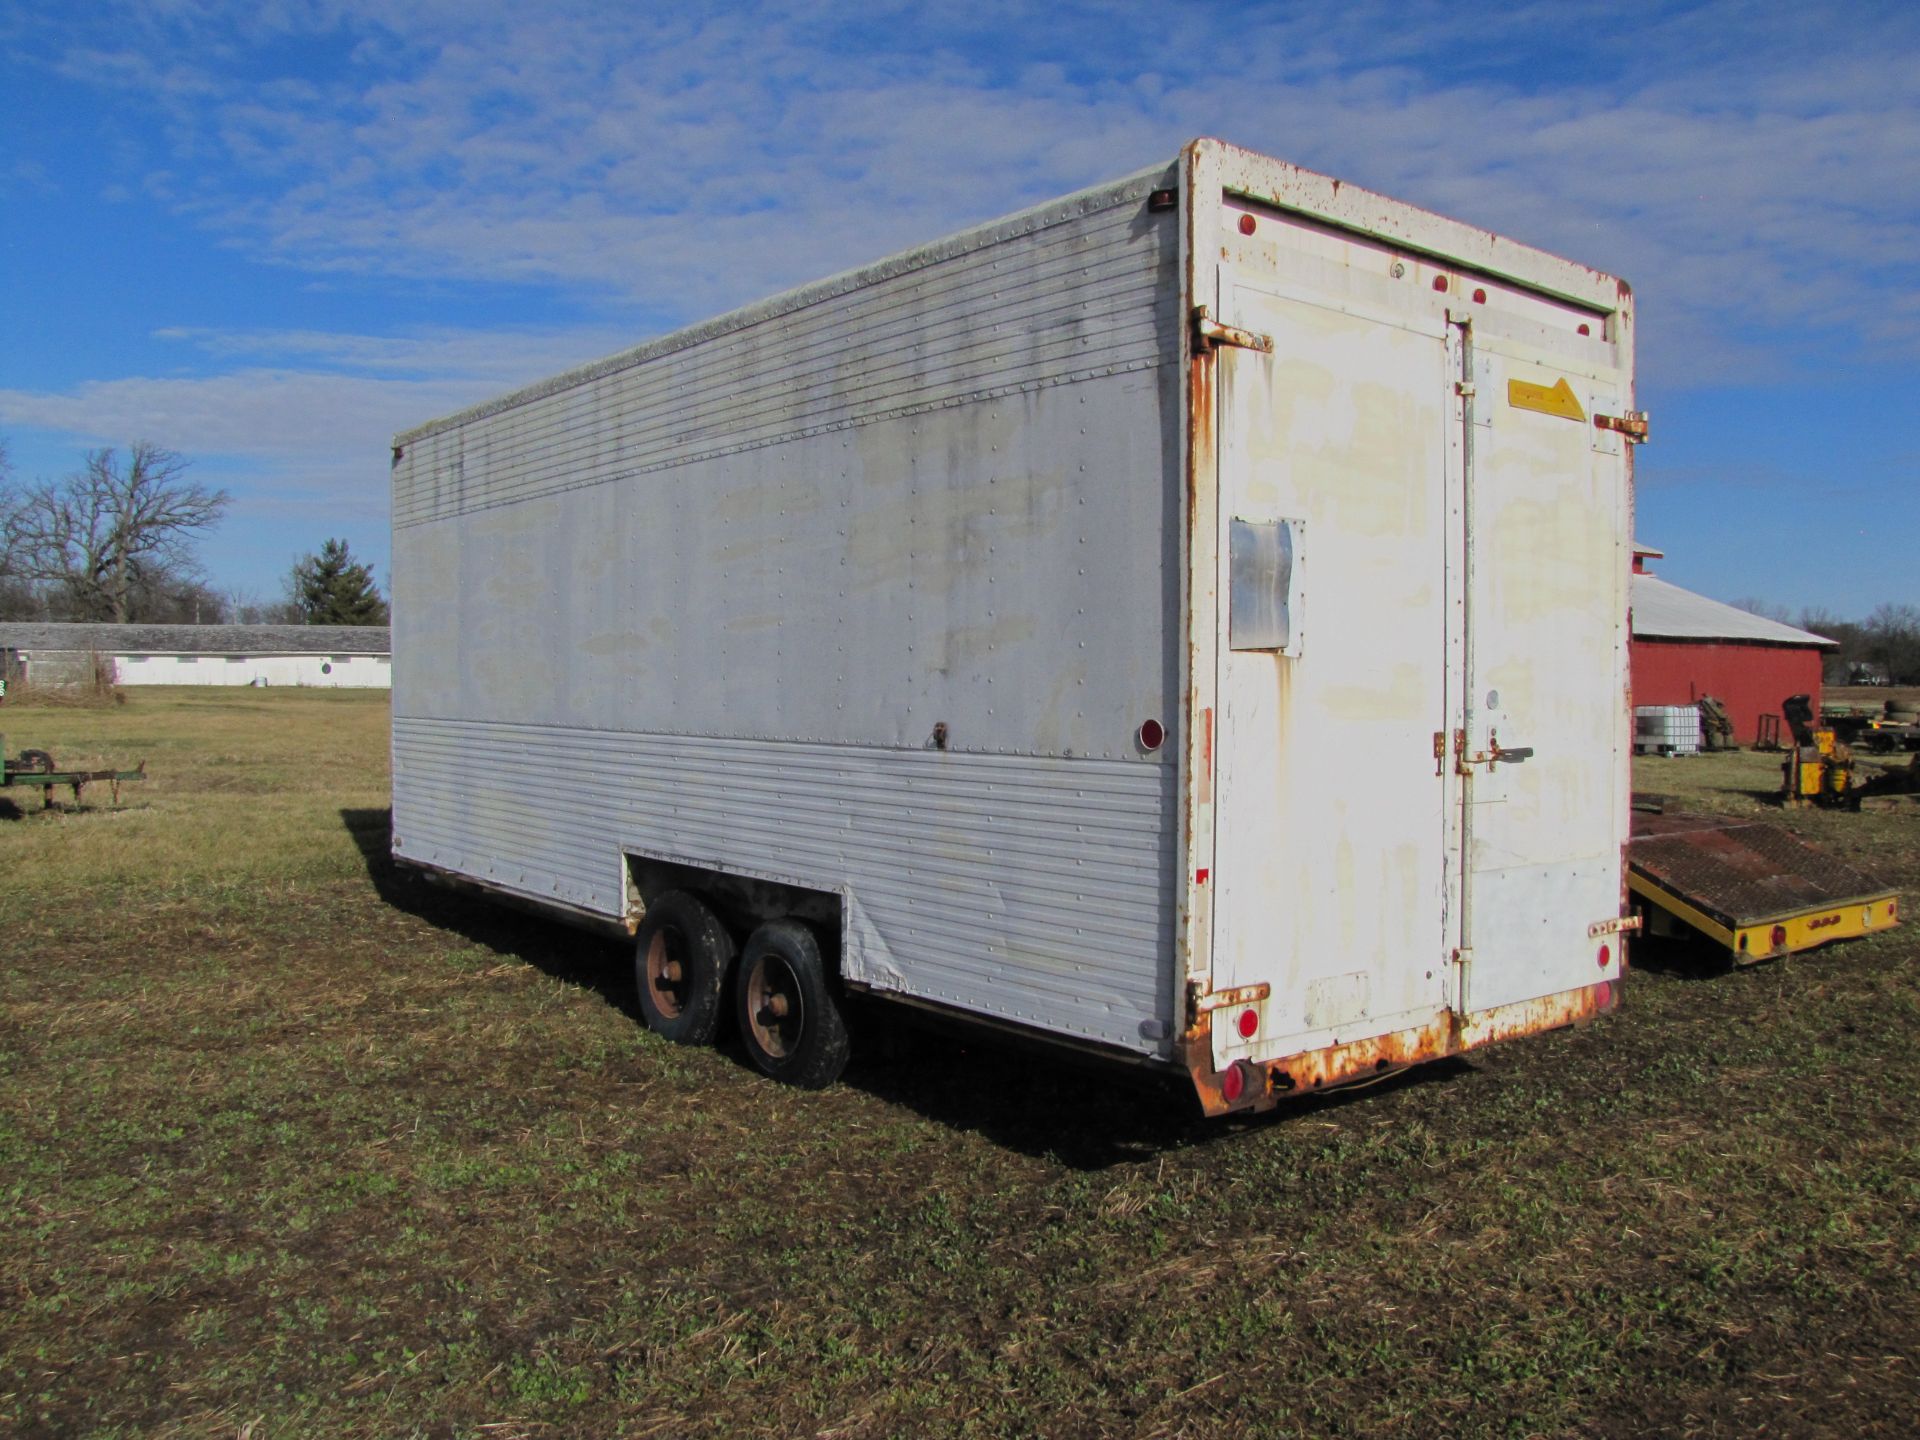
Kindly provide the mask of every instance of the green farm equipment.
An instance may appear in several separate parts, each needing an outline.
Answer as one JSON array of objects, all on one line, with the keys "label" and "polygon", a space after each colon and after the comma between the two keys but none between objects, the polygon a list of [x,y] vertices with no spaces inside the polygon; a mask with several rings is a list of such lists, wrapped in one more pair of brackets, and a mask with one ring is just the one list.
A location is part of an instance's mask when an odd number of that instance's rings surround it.
[{"label": "green farm equipment", "polygon": [[26,749],[16,756],[7,756],[5,735],[0,735],[0,789],[23,785],[41,787],[44,808],[52,807],[54,786],[70,786],[76,806],[81,801],[84,787],[90,783],[105,782],[111,785],[114,802],[118,802],[120,782],[145,779],[145,761],[132,770],[62,770],[49,752],[38,749]]}]

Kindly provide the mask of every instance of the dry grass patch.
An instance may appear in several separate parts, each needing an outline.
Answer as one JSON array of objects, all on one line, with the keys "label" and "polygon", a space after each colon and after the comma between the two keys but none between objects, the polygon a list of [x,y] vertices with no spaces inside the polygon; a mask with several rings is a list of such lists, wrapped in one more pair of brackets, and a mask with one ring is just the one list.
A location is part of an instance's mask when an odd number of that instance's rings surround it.
[{"label": "dry grass patch", "polygon": [[[148,756],[155,781],[125,814],[64,814],[0,827],[0,846],[34,878],[0,897],[0,1433],[120,1436],[840,1435],[1891,1435],[1915,1432],[1920,1259],[1919,946],[1911,929],[1725,977],[1649,951],[1619,1016],[1243,1124],[1200,1123],[1176,1096],[984,1045],[925,1038],[893,1062],[867,1051],[845,1084],[813,1096],[773,1087],[730,1052],[675,1050],[638,1028],[624,954],[564,930],[406,883],[383,862],[385,697],[293,693],[147,696],[119,711],[53,716],[30,743],[116,762]],[[1911,896],[1920,885],[1911,821],[1809,814],[1790,823],[1821,842],[1858,847]],[[1747,808],[1769,762],[1738,756],[1668,764],[1693,803]]]}]

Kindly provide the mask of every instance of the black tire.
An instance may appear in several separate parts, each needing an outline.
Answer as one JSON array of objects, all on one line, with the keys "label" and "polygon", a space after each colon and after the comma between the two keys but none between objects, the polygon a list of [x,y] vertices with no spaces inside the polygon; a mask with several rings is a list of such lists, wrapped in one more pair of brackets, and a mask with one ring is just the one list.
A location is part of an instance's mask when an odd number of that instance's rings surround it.
[{"label": "black tire", "polygon": [[685,1045],[707,1045],[713,1041],[723,1014],[723,994],[734,957],[734,942],[710,908],[700,898],[685,892],[668,892],[657,897],[647,908],[636,934],[635,970],[641,1008],[649,1029],[666,1040]]},{"label": "black tire", "polygon": [[821,1089],[834,1083],[844,1071],[850,1054],[850,1037],[831,977],[812,929],[797,920],[781,919],[762,924],[748,939],[734,980],[735,1010],[741,1037],[755,1064],[773,1079],[804,1089]]}]

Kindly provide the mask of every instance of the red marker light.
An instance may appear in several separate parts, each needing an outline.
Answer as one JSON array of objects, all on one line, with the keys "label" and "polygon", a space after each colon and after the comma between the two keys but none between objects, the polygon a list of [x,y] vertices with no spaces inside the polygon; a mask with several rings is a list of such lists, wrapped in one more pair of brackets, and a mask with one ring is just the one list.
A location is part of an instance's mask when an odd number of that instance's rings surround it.
[{"label": "red marker light", "polygon": [[1607,968],[1611,960],[1610,945],[1603,944],[1599,949],[1597,959],[1598,967],[1603,969]]},{"label": "red marker light", "polygon": [[1589,336],[1591,333],[1590,325],[1583,323],[1578,326],[1577,333],[1582,336]]},{"label": "red marker light", "polygon": [[1776,924],[1772,929],[1770,938],[1773,946],[1776,950],[1785,945],[1787,938],[1787,931],[1785,926]]},{"label": "red marker light", "polygon": [[1230,1103],[1238,1102],[1245,1090],[1245,1076],[1242,1067],[1237,1064],[1230,1067],[1222,1076],[1222,1092],[1225,1099]]},{"label": "red marker light", "polygon": [[1433,291],[1445,293],[1449,287],[1449,283],[1447,277],[1443,275],[1437,275],[1432,282]]},{"label": "red marker light", "polygon": [[1474,303],[1485,304],[1487,298],[1486,291],[1482,288],[1476,288],[1471,295]]},{"label": "red marker light", "polygon": [[1241,214],[1238,223],[1238,230],[1244,235],[1251,235],[1255,233],[1257,223],[1255,217],[1249,214]]},{"label": "red marker light", "polygon": [[1257,1013],[1254,1009],[1248,1009],[1241,1012],[1238,1018],[1237,1025],[1239,1034],[1244,1038],[1252,1038],[1258,1029],[1259,1021]]},{"label": "red marker light", "polygon": [[1150,718],[1141,724],[1137,733],[1137,739],[1142,748],[1150,752],[1159,749],[1165,738],[1165,729],[1162,723],[1155,719]]}]

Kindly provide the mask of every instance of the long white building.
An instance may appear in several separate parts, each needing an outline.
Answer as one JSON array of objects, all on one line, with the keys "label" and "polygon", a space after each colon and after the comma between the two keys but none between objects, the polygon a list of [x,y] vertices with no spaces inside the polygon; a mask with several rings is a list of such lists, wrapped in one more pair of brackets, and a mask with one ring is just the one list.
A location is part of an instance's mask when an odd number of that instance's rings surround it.
[{"label": "long white building", "polygon": [[0,674],[10,682],[53,684],[83,682],[94,674],[96,663],[111,667],[113,682],[120,685],[213,685],[390,688],[391,644],[388,626],[167,625],[46,623],[0,623]]}]

